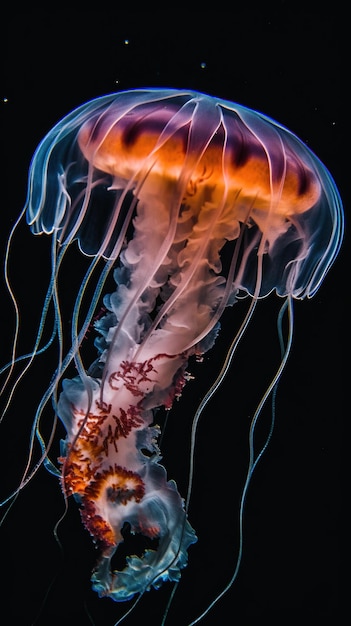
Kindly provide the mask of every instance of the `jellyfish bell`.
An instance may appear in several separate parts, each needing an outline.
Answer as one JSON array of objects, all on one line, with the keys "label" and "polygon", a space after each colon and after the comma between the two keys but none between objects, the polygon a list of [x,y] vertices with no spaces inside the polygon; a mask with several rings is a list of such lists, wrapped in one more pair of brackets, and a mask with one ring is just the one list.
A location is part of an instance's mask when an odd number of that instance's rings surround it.
[{"label": "jellyfish bell", "polygon": [[[231,240],[237,237],[240,224],[254,225],[263,235],[261,249],[269,244],[271,253],[275,250],[275,275],[269,281],[269,271],[263,280],[261,296],[273,289],[295,295],[312,294],[338,249],[339,232],[332,229],[339,220],[339,202],[330,174],[307,147],[290,132],[263,115],[236,104],[194,92],[170,90],[141,90],[114,94],[94,100],[67,116],[46,138],[34,159],[27,216],[35,233],[56,231],[61,244],[77,238],[84,253],[118,258],[122,242],[116,238],[123,230],[118,222],[126,209],[128,193],[132,193],[140,211],[149,200],[148,220],[155,221],[160,232],[170,222],[179,231],[186,228],[190,214],[194,220],[199,215],[209,217],[211,205],[216,208],[214,237]],[[106,196],[116,195],[98,216],[93,201],[104,188]],[[288,286],[287,266],[291,275],[296,272],[296,262],[302,285],[294,276],[293,284]],[[313,262],[305,247],[312,246],[315,251]],[[291,265],[284,255],[283,248],[290,249]],[[48,199],[48,190],[58,199],[55,204]],[[57,176],[44,185],[46,176],[53,176],[55,170]],[[298,261],[293,257],[298,247],[300,252]],[[279,265],[279,251],[284,261]],[[305,275],[308,266],[310,279]]]},{"label": "jellyfish bell", "polygon": [[[186,506],[162,464],[158,445],[159,427],[153,422],[158,407],[170,408],[191,375],[187,371],[189,358],[203,355],[215,342],[222,313],[244,292],[255,302],[273,291],[289,300],[314,295],[336,255],[342,238],[343,222],[341,203],[334,181],[317,157],[294,135],[268,117],[236,104],[193,91],[145,89],[118,93],[93,100],[69,114],[43,139],[32,161],[26,210],[27,220],[35,234],[52,234],[54,247],[52,278],[46,302],[53,301],[57,319],[61,318],[57,286],[66,252],[74,240],[91,261],[74,304],[71,347],[61,359],[35,420],[39,424],[43,406],[53,396],[54,407],[67,432],[60,459],[62,484],[65,495],[74,495],[80,504],[83,522],[100,548],[100,558],[92,579],[94,590],[117,601],[128,600],[167,580],[177,581],[187,562],[187,549],[197,538],[187,518],[189,493]],[[133,533],[157,540],[156,549],[147,549],[141,557],[129,556],[122,572],[111,568],[112,557],[122,542],[125,523]],[[95,319],[97,359],[85,366],[80,347],[103,294],[105,313]],[[104,294],[104,286],[112,269],[116,286],[110,295]],[[71,360],[76,364],[77,376],[72,379],[62,378]],[[94,287],[87,313],[81,316],[88,286]]]}]

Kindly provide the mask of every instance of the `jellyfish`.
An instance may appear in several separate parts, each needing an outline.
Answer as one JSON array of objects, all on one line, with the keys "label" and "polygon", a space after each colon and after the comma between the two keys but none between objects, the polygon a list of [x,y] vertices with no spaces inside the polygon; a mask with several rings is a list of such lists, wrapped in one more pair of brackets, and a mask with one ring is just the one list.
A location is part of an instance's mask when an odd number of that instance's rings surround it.
[{"label": "jellyfish", "polygon": [[[32,446],[21,483],[12,496],[16,497],[43,464],[60,479],[64,498],[74,497],[80,509],[82,522],[100,551],[91,584],[98,595],[119,602],[132,600],[168,581],[179,583],[182,569],[187,565],[189,549],[197,540],[189,515],[196,429],[204,408],[221,384],[258,301],[273,292],[283,300],[282,312],[289,311],[289,336],[282,350],[281,364],[262,401],[273,393],[289,354],[291,344],[293,299],[310,298],[316,293],[340,248],[343,232],[342,204],[334,181],[322,163],[293,133],[263,114],[234,103],[194,91],[169,89],[139,89],[102,96],[81,106],[61,120],[40,143],[31,162],[26,205],[9,238],[6,260],[6,279],[10,294],[16,306],[8,272],[13,236],[24,215],[33,234],[51,236],[51,272],[35,342],[31,354],[17,355],[19,315],[16,305],[17,324],[11,362],[3,368],[8,396],[4,410],[9,411],[13,397],[35,360],[56,341],[58,348],[57,365],[51,375],[34,417],[32,438],[37,437],[43,453],[35,463]],[[192,376],[188,370],[194,360],[200,361],[215,343],[223,312],[245,297],[250,303],[215,381],[194,415],[188,493],[181,495],[162,462],[159,440],[158,410],[169,411]],[[72,250],[88,262],[72,308],[70,337],[65,331],[61,299],[72,288],[68,279],[61,285],[62,267],[72,260]],[[45,441],[40,429],[45,409],[49,404],[67,432],[57,462],[50,458],[51,441]],[[141,555],[129,554],[122,570],[113,569],[112,559],[124,541],[125,530],[151,541]],[[83,342],[94,332],[95,357],[86,364]],[[55,310],[52,336],[45,344],[43,337],[51,309]],[[242,500],[257,460],[251,460]],[[73,365],[75,375],[67,377]]]}]

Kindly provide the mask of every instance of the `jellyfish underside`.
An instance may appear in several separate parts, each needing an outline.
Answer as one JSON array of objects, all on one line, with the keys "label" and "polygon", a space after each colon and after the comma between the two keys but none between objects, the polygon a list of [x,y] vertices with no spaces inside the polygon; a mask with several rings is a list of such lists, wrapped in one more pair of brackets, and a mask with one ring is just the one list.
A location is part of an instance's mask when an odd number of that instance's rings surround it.
[{"label": "jellyfish underside", "polygon": [[[93,259],[102,259],[114,269],[115,291],[104,297],[105,313],[95,320],[97,359],[85,370],[79,360],[79,347],[84,328],[77,339],[78,376],[64,380],[56,410],[67,431],[60,459],[63,490],[78,500],[83,522],[101,551],[92,579],[93,587],[99,594],[121,602],[167,581],[179,581],[181,569],[187,565],[187,550],[197,539],[174,481],[167,478],[158,447],[159,428],[155,422],[155,411],[160,407],[170,409],[190,376],[187,370],[189,359],[202,356],[215,342],[222,313],[243,293],[256,300],[274,290],[281,296],[301,297],[314,294],[337,250],[329,179],[322,181],[321,165],[296,137],[267,118],[245,108],[193,92],[139,91],[109,96],[89,103],[63,120],[44,141],[33,160],[27,218],[34,233],[52,232],[63,250],[77,239],[82,252]],[[111,569],[112,558],[123,541],[125,528],[155,543],[140,555],[128,556],[123,571]],[[57,195],[57,212],[47,198]],[[38,170],[47,168],[38,186]],[[50,168],[60,170],[59,175],[50,178]],[[64,154],[67,161],[61,168],[57,167]],[[50,190],[43,191],[46,179]]]}]

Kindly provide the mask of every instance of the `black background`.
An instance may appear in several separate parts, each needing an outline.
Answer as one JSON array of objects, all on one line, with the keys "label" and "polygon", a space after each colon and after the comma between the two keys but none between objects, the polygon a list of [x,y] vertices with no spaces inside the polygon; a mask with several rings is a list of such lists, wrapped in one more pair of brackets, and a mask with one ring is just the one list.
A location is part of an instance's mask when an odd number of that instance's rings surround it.
[{"label": "black background", "polygon": [[[190,88],[235,101],[268,114],[297,134],[323,160],[335,179],[348,212],[345,164],[346,123],[340,118],[344,84],[341,29],[344,16],[325,4],[317,10],[284,1],[223,12],[219,5],[210,12],[189,12],[175,4],[157,12],[83,11],[64,10],[13,15],[3,26],[5,81],[2,106],[3,130],[3,185],[1,238],[4,248],[8,233],[25,201],[28,165],[38,143],[57,121],[85,101],[114,91],[143,87]],[[339,587],[342,420],[346,397],[343,369],[347,360],[345,320],[347,236],[340,255],[313,300],[296,302],[294,347],[278,391],[276,425],[272,440],[252,480],[245,512],[243,561],[237,581],[202,623],[207,625],[228,623],[249,626],[266,620],[273,624],[291,624],[306,618],[312,624],[339,623]],[[238,505],[247,465],[247,429],[254,410],[277,364],[276,317],[281,301],[275,295],[260,303],[224,385],[202,417],[197,440],[194,488],[189,515],[199,541],[189,549],[189,561],[166,622],[167,626],[186,626],[222,590],[234,571],[238,546]],[[96,597],[89,580],[96,556],[92,542],[81,523],[77,507],[73,500],[58,530],[61,548],[52,532],[65,507],[58,480],[41,468],[14,504],[1,529],[1,605],[6,624],[112,626],[129,606]],[[213,350],[206,354],[205,362],[192,368],[197,379],[189,384],[170,416],[163,445],[164,465],[184,496],[186,492],[190,422],[199,401],[213,379],[246,307],[238,304],[224,316],[222,332]],[[49,242],[27,233],[24,226],[12,254],[12,277],[20,303],[23,328],[20,347],[27,351],[26,334],[33,333],[49,271]],[[34,402],[47,366],[40,364],[23,384],[1,431],[1,468],[2,492],[8,494],[18,481],[25,463]],[[147,593],[124,624],[160,624],[170,589],[167,583],[161,590]],[[1,294],[3,362],[7,360],[13,325],[12,307],[5,291]],[[267,410],[257,437],[264,433],[270,416]]]}]

